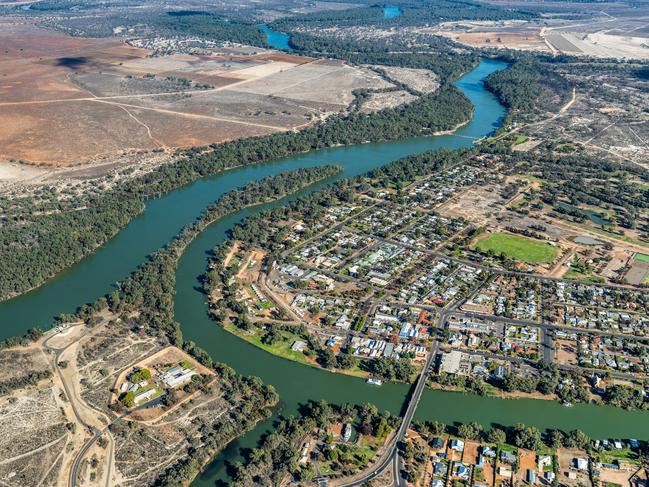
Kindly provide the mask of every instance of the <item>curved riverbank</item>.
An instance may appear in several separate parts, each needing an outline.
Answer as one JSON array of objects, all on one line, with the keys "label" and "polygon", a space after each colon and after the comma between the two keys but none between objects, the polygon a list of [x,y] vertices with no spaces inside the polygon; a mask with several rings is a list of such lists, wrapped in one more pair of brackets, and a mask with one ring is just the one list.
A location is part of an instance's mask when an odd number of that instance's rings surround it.
[{"label": "curved riverbank", "polygon": [[[73,311],[79,304],[91,301],[111,291],[115,283],[129,275],[150,253],[166,244],[188,222],[193,220],[211,203],[226,192],[262,178],[298,168],[335,164],[344,167],[337,179],[365,173],[399,158],[433,149],[466,147],[499,127],[506,110],[483,87],[483,78],[506,65],[488,59],[455,83],[475,106],[473,120],[454,134],[323,149],[264,163],[232,169],[189,185],[147,202],[145,211],[99,251],[40,288],[15,299],[0,303],[0,319],[3,337],[23,334],[32,325],[48,325],[55,314]],[[281,401],[276,413],[293,414],[305,401],[325,399],[333,403],[351,402],[356,403],[374,402],[380,409],[399,413],[408,390],[408,385],[386,384],[379,388],[367,385],[361,379],[325,372],[275,357],[222,330],[208,317],[205,296],[201,293],[198,278],[205,270],[209,251],[226,237],[227,231],[243,219],[269,207],[279,205],[323,186],[317,184],[295,195],[270,204],[247,208],[224,217],[208,227],[189,245],[180,259],[176,274],[175,316],[186,339],[194,341],[216,360],[230,364],[238,373],[259,376],[266,383],[275,386]],[[567,408],[544,401],[498,399],[427,390],[416,413],[416,419],[438,420],[448,422],[476,420],[486,424],[495,423],[512,424],[520,421],[542,428],[582,429],[594,437],[607,436],[649,438],[649,424],[646,413],[624,411],[619,409],[584,405]],[[196,485],[212,486],[216,480],[225,478],[225,461],[238,459],[239,447],[253,447],[272,424],[272,417],[227,447],[196,481]]]}]

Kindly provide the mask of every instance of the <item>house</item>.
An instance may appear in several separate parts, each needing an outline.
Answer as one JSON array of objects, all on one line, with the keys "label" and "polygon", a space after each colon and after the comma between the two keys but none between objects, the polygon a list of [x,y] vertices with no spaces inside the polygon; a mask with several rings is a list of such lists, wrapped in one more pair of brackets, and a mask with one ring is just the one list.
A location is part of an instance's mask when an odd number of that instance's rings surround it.
[{"label": "house", "polygon": [[588,459],[586,458],[581,458],[577,457],[573,459],[573,465],[579,470],[588,470]]},{"label": "house", "polygon": [[461,452],[464,450],[464,442],[461,440],[457,440],[455,439],[450,441],[450,448],[456,451]]},{"label": "house", "polygon": [[198,375],[193,370],[184,368],[180,365],[178,365],[161,375],[160,380],[169,388],[173,388],[179,385],[181,385],[191,380],[193,376]]},{"label": "house", "polygon": [[512,476],[512,470],[506,467],[502,467],[502,466],[498,468],[498,475],[507,478],[511,478]]},{"label": "house", "polygon": [[503,380],[507,374],[507,369],[502,365],[498,365],[492,374],[492,377],[499,380]]},{"label": "house", "polygon": [[548,455],[542,455],[538,457],[538,468],[541,472],[542,471],[547,467],[553,466],[552,465],[552,457]]},{"label": "house", "polygon": [[489,458],[495,458],[496,456],[496,451],[492,448],[489,446],[483,446],[481,447],[482,455]]},{"label": "house", "polygon": [[464,479],[468,479],[469,477],[470,470],[467,466],[459,462],[455,464],[455,470],[454,474],[458,477]]},{"label": "house", "polygon": [[443,475],[446,474],[447,470],[447,466],[444,462],[438,461],[434,463],[433,470],[435,474],[439,474]]},{"label": "house", "polygon": [[134,400],[136,404],[147,401],[149,399],[158,392],[155,388],[153,388],[145,391],[135,396]]},{"label": "house", "polygon": [[302,448],[298,462],[298,463],[303,465],[307,463],[308,457],[308,453],[310,444],[309,442],[305,442],[302,447]]},{"label": "house", "polygon": [[550,471],[544,473],[544,477],[547,481],[552,482],[553,482],[556,476],[554,472]]},{"label": "house", "polygon": [[300,340],[296,340],[291,346],[291,350],[298,352],[302,352],[304,351],[306,347],[306,343],[305,342]]},{"label": "house", "polygon": [[350,423],[346,423],[343,428],[342,432],[342,436],[344,440],[344,441],[348,442],[351,438],[352,432],[352,427]]},{"label": "house", "polygon": [[526,474],[526,482],[531,485],[535,485],[537,481],[537,474],[535,470],[531,469],[527,469]]},{"label": "house", "polygon": [[501,461],[508,464],[513,465],[517,462],[517,458],[516,454],[509,452],[505,451],[501,451],[500,458]]},{"label": "house", "polygon": [[434,438],[433,438],[430,444],[432,449],[438,450],[443,448],[444,446],[444,439],[440,437],[436,437]]},{"label": "house", "polygon": [[433,479],[432,484],[431,482],[431,487],[444,487],[444,483],[443,480],[439,479]]}]

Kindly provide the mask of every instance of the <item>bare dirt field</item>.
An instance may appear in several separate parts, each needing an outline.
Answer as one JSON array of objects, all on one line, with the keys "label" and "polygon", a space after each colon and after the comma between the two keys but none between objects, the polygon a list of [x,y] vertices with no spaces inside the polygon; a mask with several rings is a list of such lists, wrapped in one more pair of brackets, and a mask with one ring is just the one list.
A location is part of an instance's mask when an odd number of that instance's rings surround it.
[{"label": "bare dirt field", "polygon": [[473,22],[462,21],[458,22],[446,22],[439,25],[439,34],[453,40],[473,47],[494,48],[505,48],[525,50],[532,50],[546,52],[550,51],[541,34],[542,28],[537,22],[514,21],[502,21],[498,22],[486,21],[479,21]]},{"label": "bare dirt field", "polygon": [[9,403],[5,398],[0,398],[0,480],[5,485],[19,486],[36,485],[57,485],[57,478],[62,462],[62,458],[68,444],[70,433],[66,427],[66,419],[61,409],[58,389],[52,386],[26,391]]},{"label": "bare dirt field", "polygon": [[367,113],[377,111],[386,108],[394,108],[409,103],[415,99],[416,97],[404,90],[399,90],[395,91],[370,93],[363,103],[361,109]]},{"label": "bare dirt field", "polygon": [[[68,165],[91,162],[120,153],[202,145],[298,128],[338,112],[345,111],[354,98],[352,91],[361,88],[383,88],[393,86],[368,69],[352,67],[337,61],[319,60],[273,52],[245,55],[236,52],[211,56],[179,54],[151,57],[149,50],[131,46],[118,39],[96,39],[74,38],[20,21],[3,23],[0,35],[3,51],[0,55],[0,162],[20,161],[50,165]],[[19,178],[22,174],[11,171],[11,176]]]},{"label": "bare dirt field", "polygon": [[397,81],[406,85],[410,88],[420,93],[431,93],[435,91],[439,88],[439,76],[430,70],[423,69],[396,67],[385,66],[380,68],[388,75],[391,80]]}]

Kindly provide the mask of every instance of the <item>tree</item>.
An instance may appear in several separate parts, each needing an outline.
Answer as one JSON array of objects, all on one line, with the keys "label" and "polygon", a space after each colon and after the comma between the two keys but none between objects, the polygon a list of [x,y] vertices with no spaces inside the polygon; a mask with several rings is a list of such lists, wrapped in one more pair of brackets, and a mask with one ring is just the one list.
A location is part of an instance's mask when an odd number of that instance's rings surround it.
[{"label": "tree", "polygon": [[261,337],[261,342],[267,345],[273,345],[278,342],[282,340],[282,335],[280,331],[274,326],[269,326],[269,327],[265,334]]},{"label": "tree", "polygon": [[446,425],[443,423],[436,421],[432,421],[434,422],[426,422],[426,426],[432,435],[438,436],[443,434],[444,433],[446,429]]},{"label": "tree", "polygon": [[473,440],[478,439],[482,433],[483,429],[482,425],[476,422],[472,422],[470,423],[463,423],[458,426],[458,435],[466,439]]},{"label": "tree", "polygon": [[134,406],[135,404],[135,395],[133,392],[129,392],[124,395],[125,396],[121,399],[122,403],[125,407],[130,408]]},{"label": "tree", "polygon": [[322,367],[327,368],[334,368],[337,363],[336,356],[330,348],[324,348],[319,351],[318,356],[318,361]]},{"label": "tree", "polygon": [[540,432],[536,427],[530,426],[526,426],[521,423],[517,423],[512,429],[512,436],[513,442],[517,447],[533,450],[538,449],[541,444],[541,436]]},{"label": "tree", "polygon": [[487,435],[487,441],[498,444],[506,442],[506,433],[503,429],[497,428],[491,428]]},{"label": "tree", "polygon": [[586,449],[590,442],[590,438],[582,431],[578,429],[569,432],[565,442],[567,447],[575,448]]},{"label": "tree", "polygon": [[553,430],[549,432],[547,444],[554,449],[562,448],[565,444],[565,439],[566,439],[565,435],[562,431],[558,430]]}]

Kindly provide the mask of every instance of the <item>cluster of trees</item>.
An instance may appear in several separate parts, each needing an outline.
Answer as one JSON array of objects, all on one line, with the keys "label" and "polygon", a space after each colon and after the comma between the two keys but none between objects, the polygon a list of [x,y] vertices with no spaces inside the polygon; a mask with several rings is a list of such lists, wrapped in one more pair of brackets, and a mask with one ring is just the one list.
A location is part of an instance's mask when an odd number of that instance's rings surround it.
[{"label": "cluster of trees", "polygon": [[537,98],[541,92],[540,75],[540,63],[524,61],[519,61],[511,65],[506,69],[494,72],[485,79],[485,87],[496,95],[502,104],[511,110],[524,111],[532,111],[535,107]]},{"label": "cluster of trees", "polygon": [[[244,463],[238,462],[231,467],[233,481],[230,485],[234,487],[254,485],[279,485],[289,475],[296,481],[304,480],[314,473],[296,463],[302,444],[308,436],[318,434],[325,443],[332,444],[332,438],[327,432],[329,425],[335,422],[360,424],[361,433],[384,438],[390,430],[398,426],[399,418],[387,412],[380,413],[374,405],[369,404],[358,406],[346,404],[339,407],[331,405],[324,401],[311,401],[301,409],[298,417],[290,417],[280,420],[277,424],[275,430],[266,436],[259,445],[248,452]],[[332,456],[328,460],[334,461],[334,467],[343,473],[348,466],[343,452],[334,447],[327,454]]]},{"label": "cluster of trees", "polygon": [[318,362],[322,367],[327,368],[346,369],[350,369],[357,365],[358,361],[353,357],[351,348],[347,347],[342,353],[336,356],[330,348],[321,348],[318,352]]},{"label": "cluster of trees", "polygon": [[637,388],[620,384],[618,385],[611,385],[606,387],[603,398],[606,403],[610,405],[627,409],[632,409],[645,410],[649,409],[649,401],[643,392],[643,391]]},{"label": "cluster of trees", "polygon": [[637,228],[645,233],[649,233],[646,220],[640,215],[649,207],[649,192],[645,186],[649,181],[649,175],[640,167],[623,164],[585,154],[557,155],[549,151],[538,154],[528,154],[524,157],[517,157],[511,169],[520,173],[526,171],[544,180],[544,184],[540,188],[539,197],[545,203],[553,207],[556,212],[569,215],[583,221],[589,216],[576,206],[585,205],[613,211],[615,217],[613,223],[626,228]]},{"label": "cluster of trees", "polygon": [[506,392],[523,392],[528,393],[539,392],[545,395],[555,395],[559,401],[573,403],[588,402],[588,390],[583,384],[583,379],[580,373],[576,371],[567,372],[559,370],[556,365],[541,364],[536,375],[523,375],[514,372],[506,375],[503,379],[489,378],[486,381],[478,377],[468,377],[444,374],[440,374],[434,378],[435,382],[445,385],[455,386],[483,396],[488,394],[488,384]]},{"label": "cluster of trees", "polygon": [[41,371],[33,371],[21,376],[16,377],[0,382],[0,396],[5,396],[15,390],[21,389],[31,385],[32,386],[37,385],[39,381],[50,378],[52,376],[52,372],[48,369]]},{"label": "cluster of trees", "polygon": [[330,10],[283,18],[273,22],[273,27],[280,30],[291,31],[299,29],[372,25],[388,28],[429,25],[442,21],[461,20],[493,20],[526,19],[536,17],[536,14],[518,9],[506,9],[466,0],[405,0],[393,3],[400,9],[400,15],[385,19],[383,6],[368,1],[366,7],[358,7],[342,10]]},{"label": "cluster of trees", "polygon": [[437,46],[444,41],[437,42],[422,51],[419,47],[416,51],[406,43],[396,42],[388,44],[380,40],[370,42],[356,41],[347,38],[339,39],[332,37],[317,36],[302,32],[293,32],[289,41],[292,48],[304,54],[309,55],[334,57],[353,64],[366,64],[401,67],[428,69],[436,73],[442,82],[451,81],[469,70],[477,64],[479,59],[476,55],[464,52],[453,52],[448,45]]},{"label": "cluster of trees", "polygon": [[41,338],[43,334],[42,330],[38,328],[31,328],[24,336],[20,337],[16,336],[8,338],[0,342],[0,350],[13,347],[20,346],[27,346],[31,342],[33,342]]},{"label": "cluster of trees", "polygon": [[267,47],[265,36],[252,22],[243,22],[239,20],[226,20],[220,15],[204,11],[189,10],[168,11],[166,14],[151,16],[147,19],[147,23],[153,27],[157,33],[173,35],[195,36],[213,41],[224,41],[263,47]]},{"label": "cluster of trees", "polygon": [[381,359],[374,359],[365,364],[365,367],[370,374],[388,380],[409,381],[416,371],[409,358],[383,358]]},{"label": "cluster of trees", "polygon": [[414,421],[412,427],[432,441],[436,437],[445,434],[454,434],[469,440],[476,440],[499,444],[507,443],[524,449],[536,450],[545,444],[554,449],[562,447],[588,449],[591,439],[583,432],[577,429],[566,433],[560,430],[548,430],[543,434],[538,428],[518,423],[510,427],[504,426],[493,427],[486,431],[481,424],[476,422],[464,423],[459,423],[451,427],[436,421],[422,423]]}]

